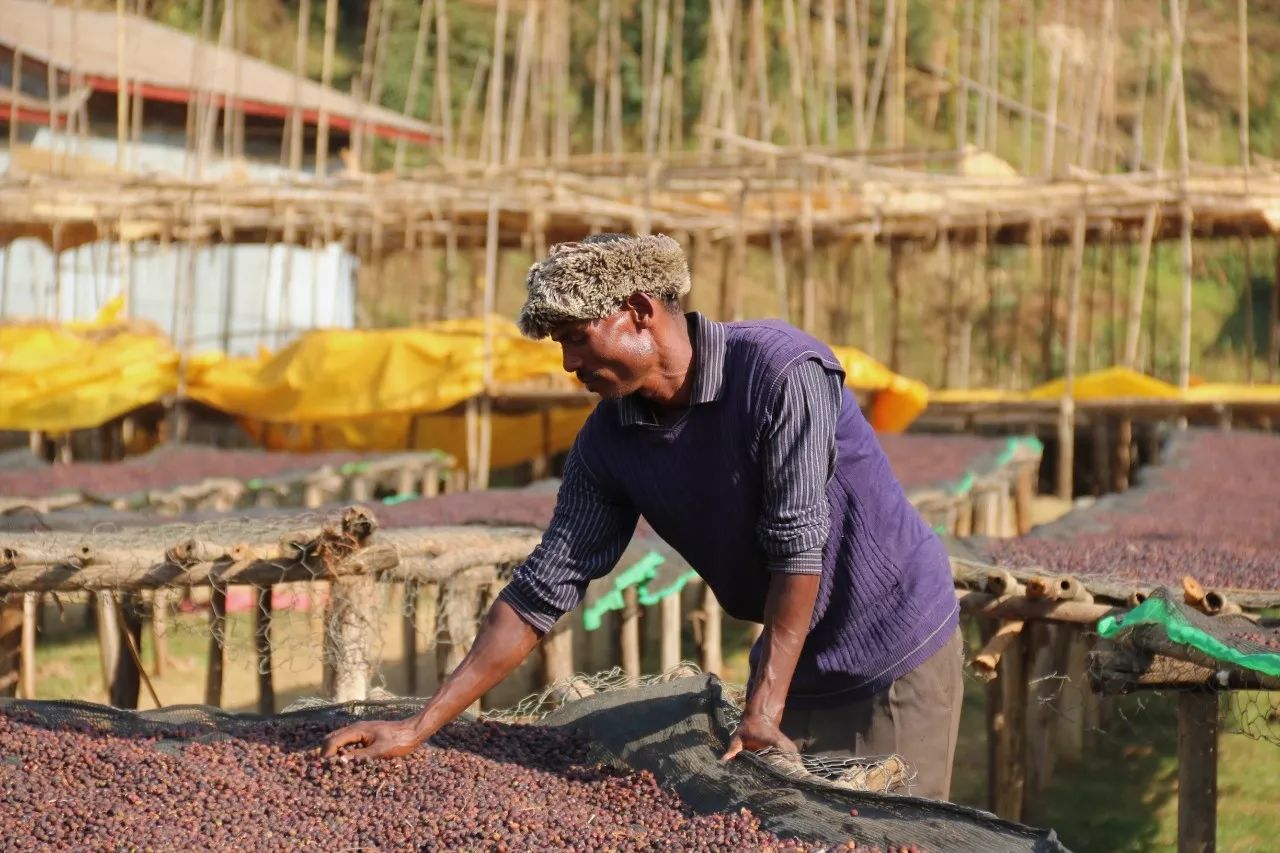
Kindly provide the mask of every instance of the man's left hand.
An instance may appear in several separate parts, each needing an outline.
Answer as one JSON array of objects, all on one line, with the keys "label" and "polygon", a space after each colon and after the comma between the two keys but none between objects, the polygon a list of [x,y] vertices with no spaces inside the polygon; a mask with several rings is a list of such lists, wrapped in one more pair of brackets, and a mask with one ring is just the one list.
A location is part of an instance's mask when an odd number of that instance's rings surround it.
[{"label": "man's left hand", "polygon": [[780,729],[777,723],[771,718],[763,714],[746,714],[734,733],[727,751],[721,759],[725,761],[731,760],[744,750],[755,752],[771,748],[790,753],[798,753],[797,747]]}]

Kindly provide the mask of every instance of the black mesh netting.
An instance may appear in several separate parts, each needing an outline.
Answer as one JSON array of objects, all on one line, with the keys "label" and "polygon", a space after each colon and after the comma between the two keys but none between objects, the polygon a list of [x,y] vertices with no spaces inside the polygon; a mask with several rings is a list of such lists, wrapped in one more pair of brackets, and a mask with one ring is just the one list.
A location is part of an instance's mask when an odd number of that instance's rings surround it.
[{"label": "black mesh netting", "polygon": [[[719,758],[728,743],[734,711],[715,677],[703,675],[597,694],[565,704],[534,723],[587,739],[592,759],[621,768],[651,772],[663,787],[675,792],[695,813],[707,815],[750,809],[764,829],[783,837],[822,843],[856,842],[883,847],[910,845],[922,850],[1023,851],[1065,851],[1054,832],[1013,823],[974,809],[912,797],[883,795],[842,789],[818,780],[787,777],[755,754],[725,765]],[[95,730],[108,735],[152,739],[157,749],[173,751],[186,742],[251,737],[266,724],[313,723],[325,731],[359,719],[402,719],[420,708],[420,700],[405,699],[310,707],[269,717],[228,713],[202,706],[178,706],[155,711],[131,712],[83,702],[0,700],[0,714],[53,729]]]}]

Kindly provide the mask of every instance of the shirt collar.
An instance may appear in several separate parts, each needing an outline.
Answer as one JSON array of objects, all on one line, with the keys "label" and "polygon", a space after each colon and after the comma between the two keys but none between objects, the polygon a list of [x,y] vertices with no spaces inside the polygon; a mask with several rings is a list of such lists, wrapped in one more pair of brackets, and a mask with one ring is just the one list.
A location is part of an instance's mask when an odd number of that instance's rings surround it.
[{"label": "shirt collar", "polygon": [[[694,374],[690,405],[700,405],[718,400],[723,387],[726,346],[725,325],[707,318],[699,312],[688,312],[686,318],[688,323],[693,353],[692,369]],[[637,394],[630,394],[618,400],[618,414],[622,426],[633,426],[652,422],[647,413],[648,406]]]}]

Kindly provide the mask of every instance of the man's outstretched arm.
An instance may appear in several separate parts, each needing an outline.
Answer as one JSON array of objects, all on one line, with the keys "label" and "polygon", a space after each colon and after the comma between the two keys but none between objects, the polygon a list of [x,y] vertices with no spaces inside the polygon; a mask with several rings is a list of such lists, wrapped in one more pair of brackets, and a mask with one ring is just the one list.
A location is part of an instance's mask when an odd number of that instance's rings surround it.
[{"label": "man's outstretched arm", "polygon": [[780,727],[789,687],[810,628],[821,581],[823,550],[831,527],[826,491],[835,456],[835,430],[843,395],[841,376],[810,360],[793,365],[785,375],[762,443],[763,505],[758,531],[770,574],[760,654],[752,674],[743,718],[724,757],[729,760],[743,750],[755,751],[769,747],[794,751],[796,746],[783,734]]},{"label": "man's outstretched arm", "polygon": [[321,753],[331,757],[345,747],[356,747],[342,754],[365,758],[391,758],[408,754],[517,668],[557,620],[578,604],[589,582],[608,573],[614,567],[634,532],[639,513],[601,490],[574,450],[568,456],[554,515],[541,541],[502,592],[485,617],[471,650],[416,716],[400,722],[359,722],[330,734]]},{"label": "man's outstretched arm", "polygon": [[334,732],[326,739],[322,753],[324,757],[335,756],[343,747],[357,746],[343,754],[363,758],[395,758],[411,752],[515,670],[540,641],[539,633],[504,600],[498,600],[491,607],[482,624],[472,648],[417,715],[404,721],[392,722],[361,722]]}]

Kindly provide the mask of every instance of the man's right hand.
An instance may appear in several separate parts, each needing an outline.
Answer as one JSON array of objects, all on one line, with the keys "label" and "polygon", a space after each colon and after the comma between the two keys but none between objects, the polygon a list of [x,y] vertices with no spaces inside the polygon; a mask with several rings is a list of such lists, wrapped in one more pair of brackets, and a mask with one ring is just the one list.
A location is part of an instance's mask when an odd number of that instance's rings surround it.
[{"label": "man's right hand", "polygon": [[[401,757],[414,751],[424,740],[411,720],[399,721],[377,721],[359,722],[333,732],[325,738],[321,757],[360,758],[384,759]],[[339,756],[339,751],[352,746],[357,748],[348,749]]]},{"label": "man's right hand", "polygon": [[344,747],[353,747],[339,756],[366,759],[394,758],[407,755],[516,669],[539,642],[539,635],[506,601],[498,599],[482,623],[472,648],[416,716],[399,722],[359,722],[333,732],[326,737],[321,753],[324,758],[335,757]]}]

